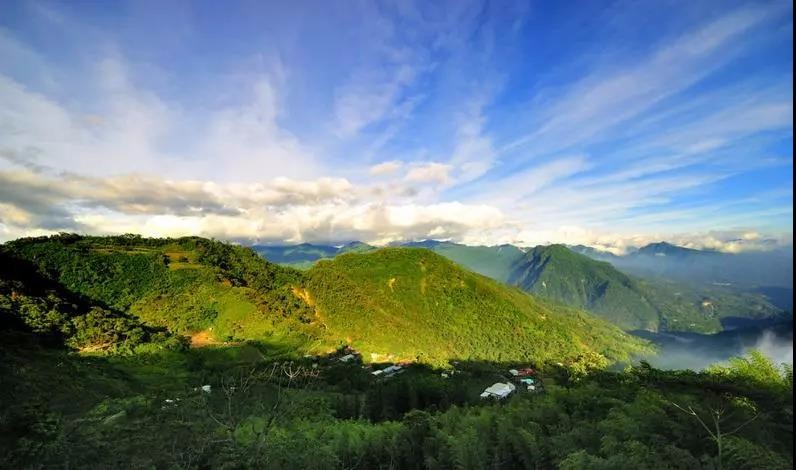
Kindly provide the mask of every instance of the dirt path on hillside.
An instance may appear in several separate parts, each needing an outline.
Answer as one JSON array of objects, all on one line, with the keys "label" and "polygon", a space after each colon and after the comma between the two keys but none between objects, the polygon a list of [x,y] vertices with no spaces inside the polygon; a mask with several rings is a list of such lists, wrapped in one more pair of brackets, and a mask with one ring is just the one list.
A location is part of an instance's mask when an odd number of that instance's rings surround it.
[{"label": "dirt path on hillside", "polygon": [[218,341],[213,337],[212,333],[208,330],[203,330],[198,332],[197,332],[190,335],[191,347],[196,348],[219,345],[229,345],[234,343],[229,343]]},{"label": "dirt path on hillside", "polygon": [[209,346],[217,343],[208,330],[204,330],[190,335],[191,347],[195,348]]}]

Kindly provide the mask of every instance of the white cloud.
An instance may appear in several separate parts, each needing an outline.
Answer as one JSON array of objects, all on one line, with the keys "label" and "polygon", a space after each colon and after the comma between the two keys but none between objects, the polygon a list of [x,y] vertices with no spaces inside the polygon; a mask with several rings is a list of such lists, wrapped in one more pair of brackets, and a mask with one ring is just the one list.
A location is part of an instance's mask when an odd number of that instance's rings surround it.
[{"label": "white cloud", "polygon": [[668,41],[647,59],[636,64],[613,71],[599,70],[587,76],[545,109],[541,127],[532,132],[516,139],[502,147],[503,152],[532,144],[535,153],[545,153],[562,147],[562,142],[573,145],[594,137],[614,126],[646,111],[659,102],[689,87],[735,57],[728,46],[733,41],[774,13],[771,9],[757,8],[732,11],[672,41]]},{"label": "white cloud", "polygon": [[406,180],[411,182],[426,183],[437,183],[442,185],[447,184],[450,180],[450,173],[453,167],[451,165],[434,162],[427,163],[417,163],[412,165],[409,169],[406,175]]},{"label": "white cloud", "polygon": [[[276,91],[266,76],[252,83],[243,103],[211,110],[200,120],[179,106],[165,101],[151,92],[138,88],[131,83],[126,64],[119,57],[108,57],[97,62],[97,105],[87,113],[85,109],[73,109],[54,99],[30,90],[8,77],[0,75],[0,97],[4,104],[0,112],[0,157],[17,165],[80,173],[94,176],[135,172],[175,174],[189,177],[210,178],[219,181],[251,181],[283,176],[296,178],[320,176],[322,166],[305,146],[278,125],[279,109]],[[180,135],[192,135],[194,139],[183,142],[178,152],[169,151],[166,142]]]},{"label": "white cloud", "polygon": [[372,69],[359,71],[350,82],[337,90],[335,101],[335,112],[337,133],[340,137],[347,138],[353,136],[363,129],[386,118],[394,117],[394,113],[405,116],[417,103],[414,96],[408,97],[404,96],[407,86],[411,84],[421,71],[421,67],[411,64],[398,64],[394,68],[382,69]]},{"label": "white cloud", "polygon": [[773,234],[763,235],[759,233],[741,229],[737,230],[694,232],[680,233],[676,232],[640,233],[599,230],[574,225],[545,230],[519,232],[511,242],[523,246],[533,246],[542,244],[561,243],[572,245],[585,245],[621,256],[631,250],[653,243],[664,241],[688,248],[714,250],[731,253],[754,251],[762,251],[793,246],[792,234]]},{"label": "white cloud", "polygon": [[403,162],[396,160],[392,160],[394,161],[389,161],[380,163],[372,166],[369,170],[370,175],[375,176],[389,175],[397,173],[403,166]]},{"label": "white cloud", "polygon": [[311,151],[303,146],[296,137],[279,127],[277,120],[280,112],[275,89],[269,79],[261,78],[253,84],[251,99],[246,104],[226,107],[211,113],[205,130],[196,147],[199,167],[203,168],[202,174],[226,181],[259,180],[281,176],[296,178],[319,176],[322,165],[312,156]]},{"label": "white cloud", "polygon": [[457,170],[456,179],[458,183],[464,183],[475,179],[483,175],[494,166],[497,153],[493,146],[492,140],[484,131],[486,120],[483,114],[483,108],[486,103],[486,96],[474,97],[465,107],[461,115],[456,133],[455,143],[450,162]]},{"label": "white cloud", "polygon": [[259,183],[220,183],[195,180],[165,180],[154,176],[128,175],[109,178],[97,178],[73,175],[49,176],[28,171],[0,172],[0,224],[5,239],[32,233],[35,227],[51,231],[74,230],[95,233],[116,233],[133,232],[156,236],[195,234],[229,239],[301,241],[358,239],[381,242],[438,236],[461,238],[473,232],[483,233],[501,228],[506,220],[498,209],[484,205],[470,205],[454,202],[424,204],[374,202],[367,187],[358,187],[341,178],[321,178],[314,180],[292,180],[281,178]]},{"label": "white cloud", "polygon": [[551,243],[585,244],[619,254],[632,247],[663,240],[690,247],[736,252],[771,248],[792,244],[790,234],[771,235],[752,230],[737,230],[683,233],[670,232],[634,233],[616,227],[600,230],[576,224],[559,224],[557,218],[549,223],[521,222],[508,218],[500,208],[486,204],[468,204],[460,202],[390,203],[373,200],[369,188],[357,186],[342,178],[326,178],[299,181],[279,178],[267,182],[222,184],[196,180],[166,180],[153,176],[129,175],[110,178],[96,178],[73,175],[48,176],[28,171],[0,172],[0,239],[67,231],[105,234],[134,232],[149,236],[198,235],[245,241],[319,242],[359,240],[377,244],[430,238],[449,239],[470,244],[514,243],[523,246]]}]

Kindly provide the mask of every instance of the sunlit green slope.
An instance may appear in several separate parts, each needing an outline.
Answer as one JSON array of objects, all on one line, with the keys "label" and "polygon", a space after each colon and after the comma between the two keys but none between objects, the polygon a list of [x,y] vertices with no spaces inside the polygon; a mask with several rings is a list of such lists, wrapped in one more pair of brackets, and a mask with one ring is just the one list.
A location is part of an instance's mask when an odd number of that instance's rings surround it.
[{"label": "sunlit green slope", "polygon": [[622,359],[642,347],[641,343],[604,321],[582,311],[541,301],[522,292],[463,269],[440,255],[418,248],[386,248],[367,254],[351,254],[320,262],[309,271],[306,283],[309,297],[322,321],[333,335],[343,336],[354,346],[375,360],[389,357],[438,363],[451,359],[470,359],[560,361]]}]

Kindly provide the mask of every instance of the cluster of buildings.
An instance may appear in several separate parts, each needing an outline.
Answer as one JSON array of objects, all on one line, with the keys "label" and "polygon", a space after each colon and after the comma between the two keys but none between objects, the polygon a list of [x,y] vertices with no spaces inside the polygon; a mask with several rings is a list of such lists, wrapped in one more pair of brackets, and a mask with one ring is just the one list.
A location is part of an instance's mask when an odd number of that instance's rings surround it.
[{"label": "cluster of buildings", "polygon": [[[400,373],[405,372],[407,365],[406,363],[402,363],[398,364],[394,364],[381,369],[372,371],[371,373],[374,377],[385,378],[393,376]],[[361,362],[361,354],[349,346],[347,346],[338,353],[340,354],[344,354],[336,358],[337,361],[344,363]],[[363,366],[363,368],[370,368],[370,366]]]},{"label": "cluster of buildings", "polygon": [[405,371],[404,367],[400,365],[392,365],[380,370],[376,370],[371,373],[373,376],[380,377],[390,377],[396,374],[401,373]]},{"label": "cluster of buildings", "polygon": [[344,354],[336,359],[339,361],[345,363],[353,361],[357,361],[361,360],[361,354],[350,346],[345,346],[340,352],[340,354]]},{"label": "cluster of buildings", "polygon": [[533,392],[542,391],[542,385],[540,380],[539,380],[535,370],[531,368],[523,368],[519,369],[509,369],[508,373],[511,378],[505,382],[498,382],[485,389],[481,394],[481,398],[489,398],[504,399],[516,391],[518,386],[523,387],[528,391]]}]

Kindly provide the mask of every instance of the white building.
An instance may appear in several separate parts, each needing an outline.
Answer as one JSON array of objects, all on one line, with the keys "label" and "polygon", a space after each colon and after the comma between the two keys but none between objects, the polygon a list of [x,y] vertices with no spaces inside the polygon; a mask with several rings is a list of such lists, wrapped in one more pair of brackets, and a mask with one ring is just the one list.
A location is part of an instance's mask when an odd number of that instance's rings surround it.
[{"label": "white building", "polygon": [[489,387],[481,394],[481,398],[496,397],[494,398],[502,399],[510,395],[515,389],[515,385],[508,383],[496,383]]}]

